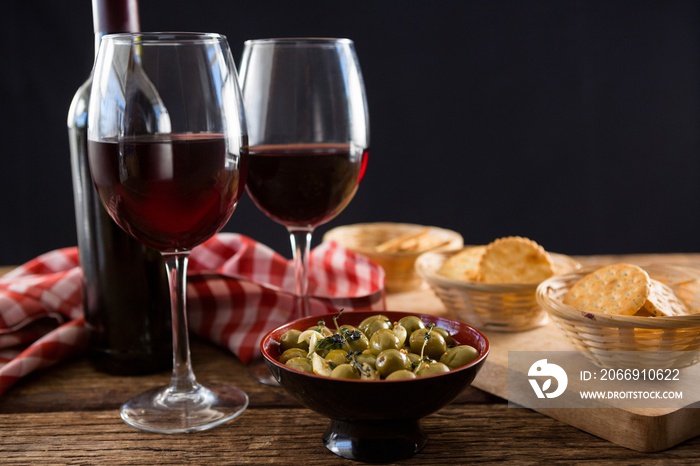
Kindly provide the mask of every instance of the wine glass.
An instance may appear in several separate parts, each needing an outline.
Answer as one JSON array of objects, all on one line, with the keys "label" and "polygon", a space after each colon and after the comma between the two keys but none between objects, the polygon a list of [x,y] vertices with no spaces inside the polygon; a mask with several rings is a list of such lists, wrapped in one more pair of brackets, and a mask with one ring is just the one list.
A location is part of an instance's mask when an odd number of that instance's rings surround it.
[{"label": "wine glass", "polygon": [[[336,217],[351,201],[365,170],[369,145],[369,129],[367,103],[361,71],[352,40],[346,39],[321,38],[288,38],[245,41],[240,76],[249,132],[250,162],[246,188],[255,205],[267,216],[287,229],[290,236],[294,261],[297,304],[297,316],[309,316],[308,273],[308,256],[314,228]],[[275,384],[265,366],[251,365],[251,375],[263,383]]]},{"label": "wine glass", "polygon": [[102,39],[95,65],[88,115],[88,155],[92,174],[100,199],[115,222],[139,241],[161,252],[166,263],[171,299],[173,331],[173,372],[169,386],[150,390],[124,402],[120,411],[122,419],[128,424],[144,430],[165,433],[188,432],[208,429],[240,415],[248,405],[248,396],[236,386],[202,386],[197,382],[191,366],[186,309],[186,278],[188,257],[192,248],[216,234],[227,222],[243,192],[247,165],[247,131],[236,70],[226,38],[216,34],[192,33],[132,33],[108,35]]}]

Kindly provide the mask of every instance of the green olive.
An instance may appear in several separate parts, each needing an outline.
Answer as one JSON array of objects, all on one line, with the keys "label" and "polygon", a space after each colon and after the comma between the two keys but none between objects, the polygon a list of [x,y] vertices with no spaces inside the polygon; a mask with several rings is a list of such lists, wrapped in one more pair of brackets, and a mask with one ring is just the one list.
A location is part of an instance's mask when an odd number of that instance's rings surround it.
[{"label": "green olive", "polygon": [[296,357],[305,358],[309,354],[306,350],[299,348],[290,348],[285,351],[281,354],[279,358],[279,362],[286,364],[287,361],[291,359]]},{"label": "green olive", "polygon": [[414,364],[417,365],[420,360],[420,355],[412,352],[408,352],[407,356],[412,365]]},{"label": "green olive", "polygon": [[414,379],[417,377],[416,376],[412,371],[408,370],[399,370],[394,372],[393,372],[386,377],[386,380],[397,380],[410,379]]},{"label": "green olive", "polygon": [[367,349],[360,354],[356,356],[356,360],[361,364],[368,364],[371,368],[376,368],[376,356],[371,350]]},{"label": "green olive", "polygon": [[376,314],[363,319],[357,327],[364,333],[363,328],[367,325],[372,321],[376,319],[378,319],[386,321],[390,320],[387,316],[380,314]]},{"label": "green olive", "polygon": [[280,339],[280,347],[282,352],[292,348],[299,348],[303,349],[308,350],[308,342],[303,342],[299,343],[298,338],[302,331],[295,329],[291,329],[283,334]]},{"label": "green olive", "polygon": [[326,360],[333,363],[336,367],[347,362],[347,358],[348,352],[344,350],[340,349],[333,349],[328,352],[325,357]]},{"label": "green olive", "polygon": [[353,339],[346,337],[346,341],[348,346],[350,347],[351,351],[362,351],[366,350],[369,346],[369,341],[368,337],[357,328],[350,325],[341,325],[340,329],[348,332],[352,332],[357,331],[361,333],[357,334],[353,334],[356,336],[359,335],[359,338]]},{"label": "green olive", "polygon": [[312,363],[305,357],[296,357],[287,361],[285,364],[287,366],[298,371],[309,373],[313,373]]},{"label": "green olive", "polygon": [[333,369],[330,375],[331,378],[354,379],[360,379],[360,375],[358,371],[351,365],[346,363],[347,364],[342,364],[338,366]]},{"label": "green olive", "polygon": [[449,367],[443,363],[437,362],[432,362],[428,363],[422,363],[416,371],[416,375],[419,377],[444,373],[450,371]]},{"label": "green olive", "polygon": [[408,335],[411,335],[415,331],[419,329],[425,328],[425,324],[419,317],[415,316],[407,316],[400,319],[398,323],[406,329]]},{"label": "green olive", "polygon": [[405,327],[403,327],[400,323],[396,322],[394,322],[391,327],[391,330],[396,334],[399,339],[400,343],[398,344],[403,347],[407,339],[408,333]]},{"label": "green olive", "polygon": [[401,345],[400,344],[399,338],[392,330],[385,328],[386,329],[381,329],[374,333],[370,339],[369,344],[370,344],[369,348],[373,354],[378,355],[383,351],[390,349],[400,349]]},{"label": "green olive", "polygon": [[385,316],[381,315],[377,315],[366,319],[361,322],[358,328],[366,337],[371,339],[372,335],[377,331],[381,329],[391,329],[391,321]]},{"label": "green olive", "polygon": [[436,332],[441,334],[445,340],[445,341],[448,346],[452,346],[453,344],[453,339],[450,334],[447,330],[441,327],[436,326],[433,328],[433,332]]},{"label": "green olive", "polygon": [[392,373],[401,370],[411,370],[411,363],[406,353],[396,349],[383,350],[377,357],[376,362],[376,368],[382,377],[386,377]]},{"label": "green olive", "polygon": [[441,356],[439,361],[445,364],[452,369],[460,367],[470,363],[479,357],[479,353],[475,348],[469,345],[462,345],[450,348]]},{"label": "green olive", "polygon": [[435,332],[426,328],[427,329],[419,329],[413,332],[410,337],[409,340],[411,351],[420,355],[421,354],[432,359],[438,359],[446,351],[447,347],[444,337],[439,332]]}]

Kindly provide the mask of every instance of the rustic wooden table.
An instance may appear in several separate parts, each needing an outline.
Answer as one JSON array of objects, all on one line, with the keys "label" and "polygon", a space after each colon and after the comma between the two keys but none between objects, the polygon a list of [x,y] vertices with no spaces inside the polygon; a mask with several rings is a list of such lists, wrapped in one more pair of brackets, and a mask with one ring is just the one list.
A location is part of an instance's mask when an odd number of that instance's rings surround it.
[{"label": "rustic wooden table", "polygon": [[[117,410],[122,401],[139,392],[167,381],[169,373],[135,377],[108,376],[95,371],[84,358],[68,361],[22,380],[0,398],[0,463],[9,465],[44,464],[301,464],[305,465],[358,464],[336,456],[324,448],[321,438],[328,422],[324,418],[301,406],[281,389],[259,384],[249,377],[245,367],[228,352],[201,341],[194,341],[192,351],[194,368],[201,382],[234,383],[250,395],[250,406],[241,417],[209,431],[192,434],[165,435],[142,432],[128,426],[121,421]],[[448,406],[422,421],[430,440],[425,448],[412,458],[401,463],[427,465],[496,463],[523,464],[555,463],[626,464],[700,464],[700,436],[662,452],[642,453],[624,448],[533,411],[509,407],[505,400],[470,387]],[[440,303],[427,289],[415,292],[389,295],[386,302],[389,309],[438,313],[445,312]],[[700,254],[642,258],[700,265]],[[585,263],[638,259],[621,256],[579,258]]]}]

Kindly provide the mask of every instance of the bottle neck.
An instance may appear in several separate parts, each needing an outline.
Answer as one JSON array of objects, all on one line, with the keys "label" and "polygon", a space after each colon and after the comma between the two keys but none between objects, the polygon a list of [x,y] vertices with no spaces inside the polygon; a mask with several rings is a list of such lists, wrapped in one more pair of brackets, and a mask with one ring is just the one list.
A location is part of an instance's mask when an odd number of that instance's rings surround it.
[{"label": "bottle neck", "polygon": [[139,15],[138,0],[92,0],[93,19],[93,23],[95,34],[94,54],[96,59],[101,39],[105,35],[110,33],[129,32],[140,32],[140,20]]},{"label": "bottle neck", "polygon": [[114,32],[139,32],[140,28],[140,21],[137,0],[92,0],[93,12],[93,20],[94,30],[96,33],[101,32],[109,33]]}]

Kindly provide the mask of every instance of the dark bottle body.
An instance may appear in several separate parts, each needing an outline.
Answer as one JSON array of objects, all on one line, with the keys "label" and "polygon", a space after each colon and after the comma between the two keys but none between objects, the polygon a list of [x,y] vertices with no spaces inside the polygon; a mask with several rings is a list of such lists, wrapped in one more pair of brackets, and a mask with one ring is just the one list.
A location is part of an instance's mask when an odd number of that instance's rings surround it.
[{"label": "dark bottle body", "polygon": [[[90,336],[90,357],[98,370],[115,374],[143,374],[167,369],[172,366],[170,303],[165,267],[160,253],[142,245],[117,226],[100,203],[89,169],[87,151],[87,112],[91,83],[89,78],[76,93],[69,111],[68,124],[78,244],[84,286],[83,301],[86,322]],[[93,0],[96,38],[105,33],[138,31],[138,14],[135,0]]]}]

